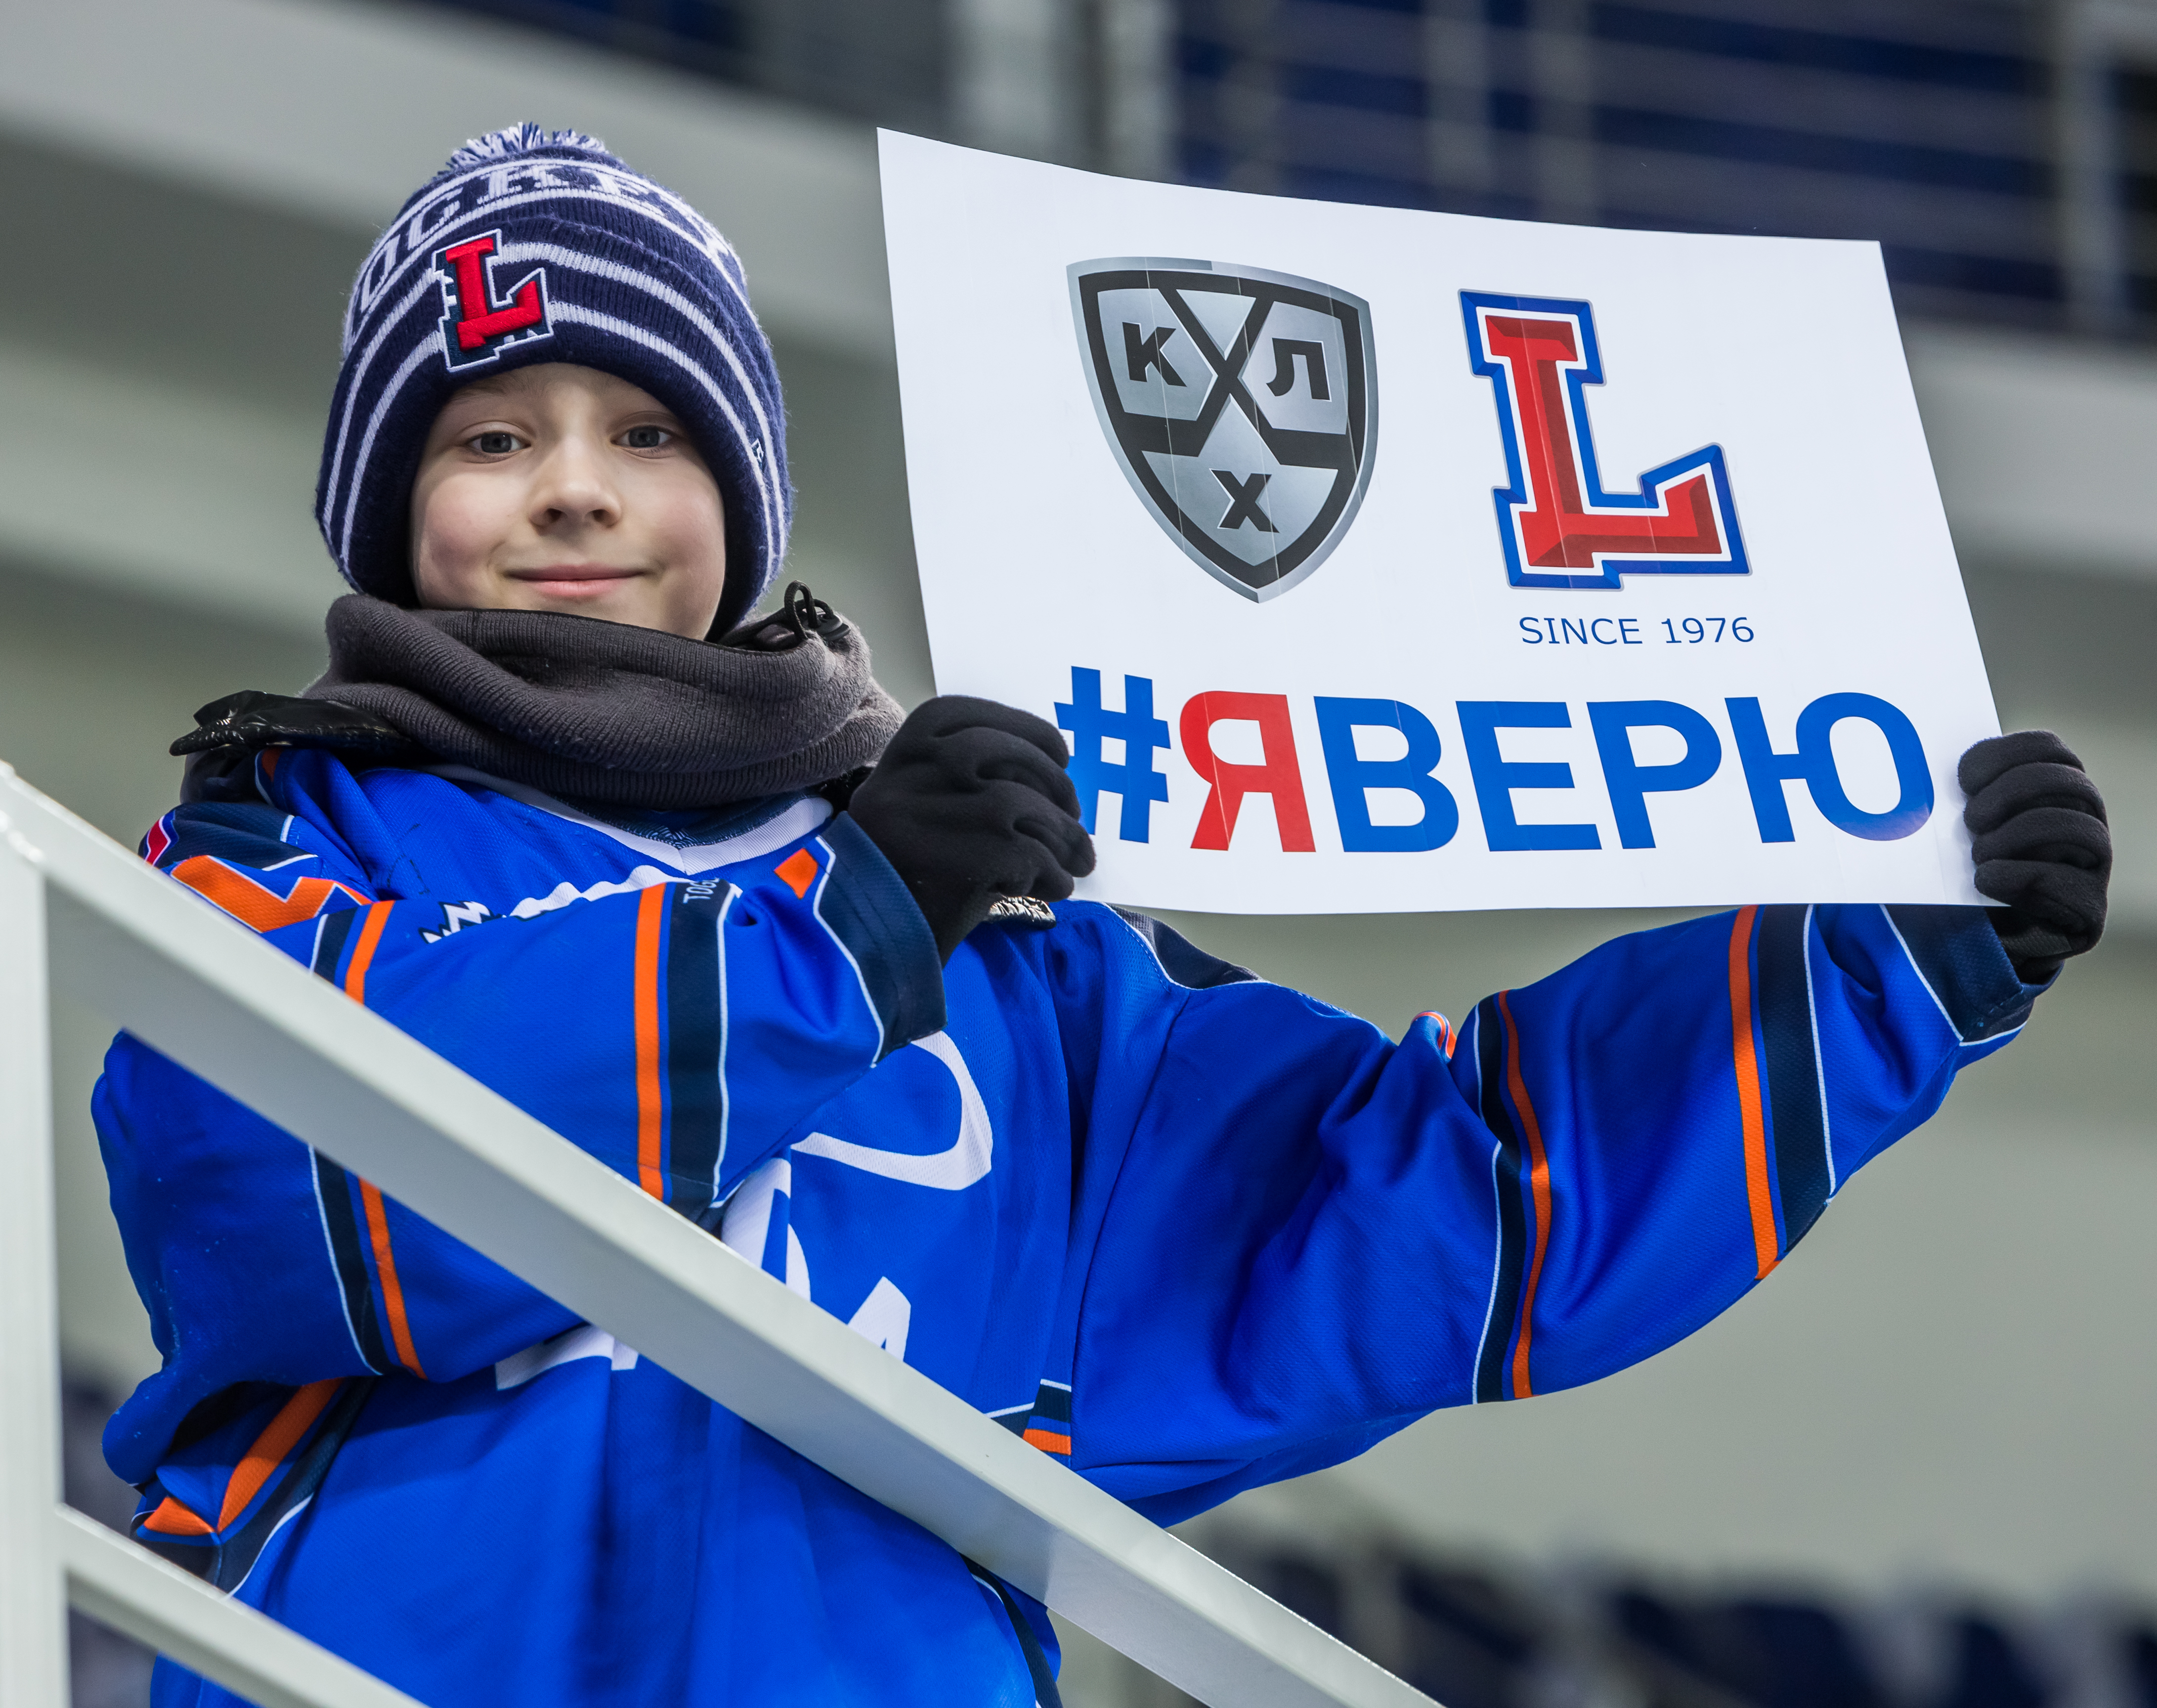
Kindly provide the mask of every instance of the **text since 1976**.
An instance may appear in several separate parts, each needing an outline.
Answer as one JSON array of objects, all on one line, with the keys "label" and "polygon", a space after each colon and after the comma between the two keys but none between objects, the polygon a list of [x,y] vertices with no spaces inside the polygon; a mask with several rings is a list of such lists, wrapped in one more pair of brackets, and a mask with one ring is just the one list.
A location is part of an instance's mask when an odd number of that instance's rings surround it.
[{"label": "text since 1976", "polygon": [[1629,616],[1582,618],[1529,615],[1517,620],[1521,642],[1529,646],[1593,646],[1691,645],[1752,642],[1756,634],[1748,618],[1721,616],[1647,619]]}]

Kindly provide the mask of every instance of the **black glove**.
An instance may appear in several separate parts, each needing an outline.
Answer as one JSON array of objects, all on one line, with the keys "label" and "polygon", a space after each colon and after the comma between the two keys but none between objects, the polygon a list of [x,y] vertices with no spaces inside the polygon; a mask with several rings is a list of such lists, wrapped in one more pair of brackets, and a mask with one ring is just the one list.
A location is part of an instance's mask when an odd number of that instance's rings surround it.
[{"label": "black glove", "polygon": [[1964,753],[1957,775],[1967,796],[1964,821],[1973,835],[1976,886],[1982,893],[2010,905],[1988,913],[2004,948],[2025,982],[2041,983],[2057,970],[2064,959],[2088,951],[2102,937],[2113,851],[2103,800],[2077,757],[2051,733],[2033,729],[1981,741]]},{"label": "black glove", "polygon": [[198,728],[171,743],[170,754],[185,757],[229,749],[251,752],[272,745],[316,748],[389,758],[409,755],[414,746],[399,728],[373,714],[332,701],[305,699],[245,689],[206,705],[195,713]]},{"label": "black glove", "polygon": [[389,763],[422,764],[427,756],[394,726],[373,714],[333,702],[293,697],[246,689],[212,702],[196,712],[197,729],[175,741],[168,751],[187,760],[181,791],[183,803],[259,800],[255,779],[255,757],[261,749],[277,746],[322,749]]},{"label": "black glove", "polygon": [[1064,770],[1068,758],[1060,732],[1037,716],[991,701],[949,695],[926,701],[909,716],[867,778],[854,792],[847,809],[905,882],[929,923],[945,961],[1002,896],[1031,896],[1050,901],[1066,899],[1095,862],[1091,840],[1079,821],[1077,794]]}]

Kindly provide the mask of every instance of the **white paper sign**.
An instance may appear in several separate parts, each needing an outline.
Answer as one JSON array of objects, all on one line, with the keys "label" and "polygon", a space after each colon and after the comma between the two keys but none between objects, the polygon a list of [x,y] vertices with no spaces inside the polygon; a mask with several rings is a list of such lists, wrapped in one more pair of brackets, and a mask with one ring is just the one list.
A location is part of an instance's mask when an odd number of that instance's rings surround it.
[{"label": "white paper sign", "polygon": [[1081,893],[1128,903],[1224,912],[1307,913],[1841,900],[1974,902],[1954,764],[1967,744],[1998,729],[1875,244],[1564,228],[1118,181],[885,133],[883,182],[915,537],[939,687],[1024,706],[1063,727],[1100,860]]}]

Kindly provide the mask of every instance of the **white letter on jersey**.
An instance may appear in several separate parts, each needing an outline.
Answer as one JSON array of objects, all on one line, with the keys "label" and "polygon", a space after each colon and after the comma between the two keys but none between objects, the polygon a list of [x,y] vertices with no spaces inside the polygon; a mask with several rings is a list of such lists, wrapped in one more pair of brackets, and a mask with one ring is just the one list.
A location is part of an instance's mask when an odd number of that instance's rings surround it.
[{"label": "white letter on jersey", "polygon": [[[762,1264],[771,1218],[780,1197],[791,1198],[791,1170],[789,1159],[780,1157],[769,1160],[744,1180],[728,1200],[722,1217],[720,1242],[757,1266]],[[811,1279],[806,1254],[790,1220],[786,1230],[784,1283],[806,1299],[811,1297]]]},{"label": "white letter on jersey", "polygon": [[903,1361],[910,1323],[911,1306],[909,1299],[888,1277],[880,1279],[847,1325],[870,1342]]},{"label": "white letter on jersey", "polygon": [[994,1135],[985,1105],[961,1052],[946,1033],[940,1031],[912,1042],[941,1062],[955,1079],[960,1104],[958,1131],[950,1146],[943,1151],[924,1155],[888,1151],[815,1132],[792,1147],[793,1155],[820,1157],[892,1179],[943,1191],[963,1191],[991,1172]]}]

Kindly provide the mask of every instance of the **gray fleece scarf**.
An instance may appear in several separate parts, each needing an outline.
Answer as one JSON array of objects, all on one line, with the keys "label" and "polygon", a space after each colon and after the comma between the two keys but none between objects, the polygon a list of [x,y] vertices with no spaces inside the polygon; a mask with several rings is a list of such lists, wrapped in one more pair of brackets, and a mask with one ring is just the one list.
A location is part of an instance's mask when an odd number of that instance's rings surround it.
[{"label": "gray fleece scarf", "polygon": [[747,643],[773,633],[769,618],[713,643],[570,614],[409,610],[364,594],[337,599],[327,618],[331,667],[304,695],[373,713],[437,757],[559,796],[661,810],[711,807],[818,785],[874,763],[902,720],[900,707],[873,678],[867,645],[853,627],[834,620],[778,649]]}]

